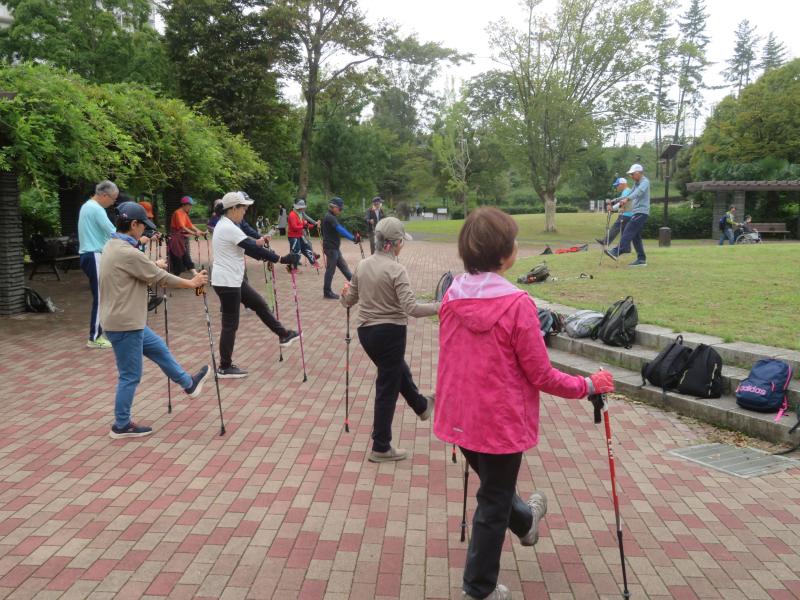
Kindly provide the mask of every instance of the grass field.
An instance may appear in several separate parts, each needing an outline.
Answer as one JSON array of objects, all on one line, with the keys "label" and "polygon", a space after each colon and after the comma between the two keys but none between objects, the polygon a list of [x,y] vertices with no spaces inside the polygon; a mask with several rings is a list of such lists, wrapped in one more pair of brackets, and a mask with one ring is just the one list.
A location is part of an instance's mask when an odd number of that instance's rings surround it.
[{"label": "grass field", "polygon": [[[656,240],[645,241],[649,266],[637,269],[626,268],[635,256],[624,255],[618,267],[606,256],[599,267],[600,246],[592,242],[587,252],[520,259],[508,275],[512,281],[537,263],[546,260],[556,280],[523,287],[535,296],[572,306],[602,311],[618,299],[630,294],[637,303],[641,321],[680,330],[715,335],[730,341],[746,341],[800,350],[800,243],[770,243],[748,246],[719,247],[712,240],[674,240],[672,248],[659,248]],[[523,243],[523,254],[528,256],[548,244],[555,248],[581,242],[589,242],[603,234],[606,220],[602,214],[566,213],[557,216],[558,234],[543,234],[544,215],[520,215],[516,217],[520,227],[518,239]],[[434,241],[455,241],[463,221],[416,221],[407,224],[407,229],[422,239]],[[595,279],[575,279],[582,272],[591,273]]]},{"label": "grass field", "polygon": [[[519,226],[518,240],[523,242],[555,245],[568,245],[590,242],[603,236],[607,219],[603,213],[565,213],[557,215],[556,221],[558,229],[557,233],[544,233],[544,214],[518,215],[514,217]],[[432,241],[445,241],[456,240],[464,220],[434,220],[432,221],[411,221],[406,224],[406,229],[420,238]],[[675,245],[698,244],[708,244],[711,240],[674,240]]]}]

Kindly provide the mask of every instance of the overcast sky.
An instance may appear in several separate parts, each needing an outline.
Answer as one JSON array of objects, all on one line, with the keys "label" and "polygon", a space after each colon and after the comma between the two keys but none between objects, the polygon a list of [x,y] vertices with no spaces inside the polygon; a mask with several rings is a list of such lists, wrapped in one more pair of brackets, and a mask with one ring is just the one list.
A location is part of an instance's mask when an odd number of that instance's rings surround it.
[{"label": "overcast sky", "polygon": [[[404,33],[416,32],[421,41],[436,41],[446,46],[475,55],[475,63],[448,68],[449,75],[461,81],[497,65],[492,61],[486,28],[489,23],[503,17],[522,23],[523,13],[518,0],[361,0],[361,5],[371,21],[389,19],[400,25]],[[734,44],[734,33],[740,20],[747,19],[757,28],[757,33],[765,38],[770,31],[787,47],[789,59],[800,56],[800,36],[796,33],[800,22],[800,0],[761,0],[756,3],[743,0],[706,0],[707,33],[711,40],[707,49],[707,56],[714,64],[706,70],[706,82],[712,86],[725,83],[720,73],[725,67],[725,61],[731,56]],[[726,91],[706,91],[706,110],[726,95]],[[684,14],[689,1],[683,0],[676,14]],[[760,58],[763,41],[758,44],[757,54]],[[637,136],[637,141],[644,141],[649,135]],[[550,0],[545,4],[551,8],[555,3]],[[687,124],[687,133],[691,133],[691,124]],[[444,86],[444,77],[437,85]]]}]

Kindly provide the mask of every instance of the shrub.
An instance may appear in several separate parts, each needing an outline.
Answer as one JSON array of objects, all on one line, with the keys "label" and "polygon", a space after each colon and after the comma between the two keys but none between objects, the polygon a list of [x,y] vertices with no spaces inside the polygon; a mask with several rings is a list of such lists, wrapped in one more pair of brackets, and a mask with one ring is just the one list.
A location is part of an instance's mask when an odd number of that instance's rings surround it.
[{"label": "shrub", "polygon": [[[711,207],[696,208],[692,209],[688,204],[682,204],[669,208],[669,225],[672,231],[672,239],[695,239],[708,238],[711,230],[712,212]],[[644,228],[643,237],[648,238],[658,238],[658,231],[662,224],[663,205],[655,205]]]}]

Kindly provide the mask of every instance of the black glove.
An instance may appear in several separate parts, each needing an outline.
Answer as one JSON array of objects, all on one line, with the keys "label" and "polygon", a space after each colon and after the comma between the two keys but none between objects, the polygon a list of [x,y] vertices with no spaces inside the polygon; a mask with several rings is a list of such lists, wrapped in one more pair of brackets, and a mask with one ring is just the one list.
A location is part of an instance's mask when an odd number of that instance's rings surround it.
[{"label": "black glove", "polygon": [[290,253],[281,257],[279,261],[281,264],[290,265],[295,269],[299,266],[300,260],[300,255]]}]

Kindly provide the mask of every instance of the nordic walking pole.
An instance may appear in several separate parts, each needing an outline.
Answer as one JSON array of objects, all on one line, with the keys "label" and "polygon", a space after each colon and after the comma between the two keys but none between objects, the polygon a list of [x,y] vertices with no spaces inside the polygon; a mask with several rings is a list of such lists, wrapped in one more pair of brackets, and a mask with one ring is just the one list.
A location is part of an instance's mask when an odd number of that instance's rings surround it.
[{"label": "nordic walking pole", "polygon": [[619,505],[619,501],[616,489],[616,484],[615,461],[612,446],[612,439],[609,416],[608,407],[605,401],[605,394],[595,394],[588,397],[594,406],[594,420],[596,424],[601,422],[601,413],[602,411],[605,426],[606,440],[610,472],[612,497],[614,506],[617,534],[623,578],[623,597],[627,600],[630,596],[627,583],[626,567],[623,544],[623,538]]},{"label": "nordic walking pole", "polygon": [[467,495],[469,472],[469,463],[464,455],[465,466],[464,471],[464,491],[463,498],[462,513],[461,534],[460,541],[464,542],[466,538],[466,529],[467,525],[466,520]]},{"label": "nordic walking pole", "polygon": [[356,232],[358,236],[358,243],[360,251],[361,257],[361,259],[365,259],[365,254],[363,249],[362,242],[360,234],[360,232]]},{"label": "nordic walking pole", "polygon": [[[165,331],[165,343],[168,349],[169,347],[168,312],[168,296],[166,286],[163,290],[164,319]],[[168,414],[172,414],[171,393],[171,381],[168,375],[167,378],[168,402]],[[160,248],[161,240],[159,237],[159,244],[157,254],[160,260]],[[167,272],[169,273],[170,269],[169,260],[167,254]]]},{"label": "nordic walking pole", "polygon": [[346,335],[345,339],[346,347],[346,388],[345,399],[346,403],[345,410],[345,432],[350,432],[349,423],[349,383],[350,361],[350,353],[349,351],[351,339],[350,334],[350,307],[348,306],[346,310]]},{"label": "nordic walking pole", "polygon": [[298,333],[300,341],[301,358],[303,369],[303,382],[307,381],[306,365],[305,362],[304,355],[303,334],[301,325],[299,304],[297,292],[295,270],[294,265],[289,265],[288,267],[291,275],[295,306],[296,306],[296,313],[298,328]]},{"label": "nordic walking pole", "polygon": [[203,296],[203,301],[206,319],[209,342],[212,365],[213,370],[219,409],[220,419],[220,436],[224,436],[226,432],[221,405],[221,398],[218,380],[218,374],[213,341],[210,316],[206,295],[205,286],[200,287],[195,289],[196,296]]},{"label": "nordic walking pole", "polygon": [[[274,306],[274,311],[276,320],[280,321],[277,291],[277,272],[273,264],[264,262],[265,276],[265,283],[266,285],[267,270],[269,271],[271,283],[272,283],[272,291]],[[283,362],[282,348],[279,342],[279,362]],[[268,240],[265,245],[269,248],[271,248]]]},{"label": "nordic walking pole", "polygon": [[601,252],[599,266],[602,265],[602,260],[609,243],[609,231],[610,227],[611,211],[606,206],[607,219],[605,231],[605,244]]}]

